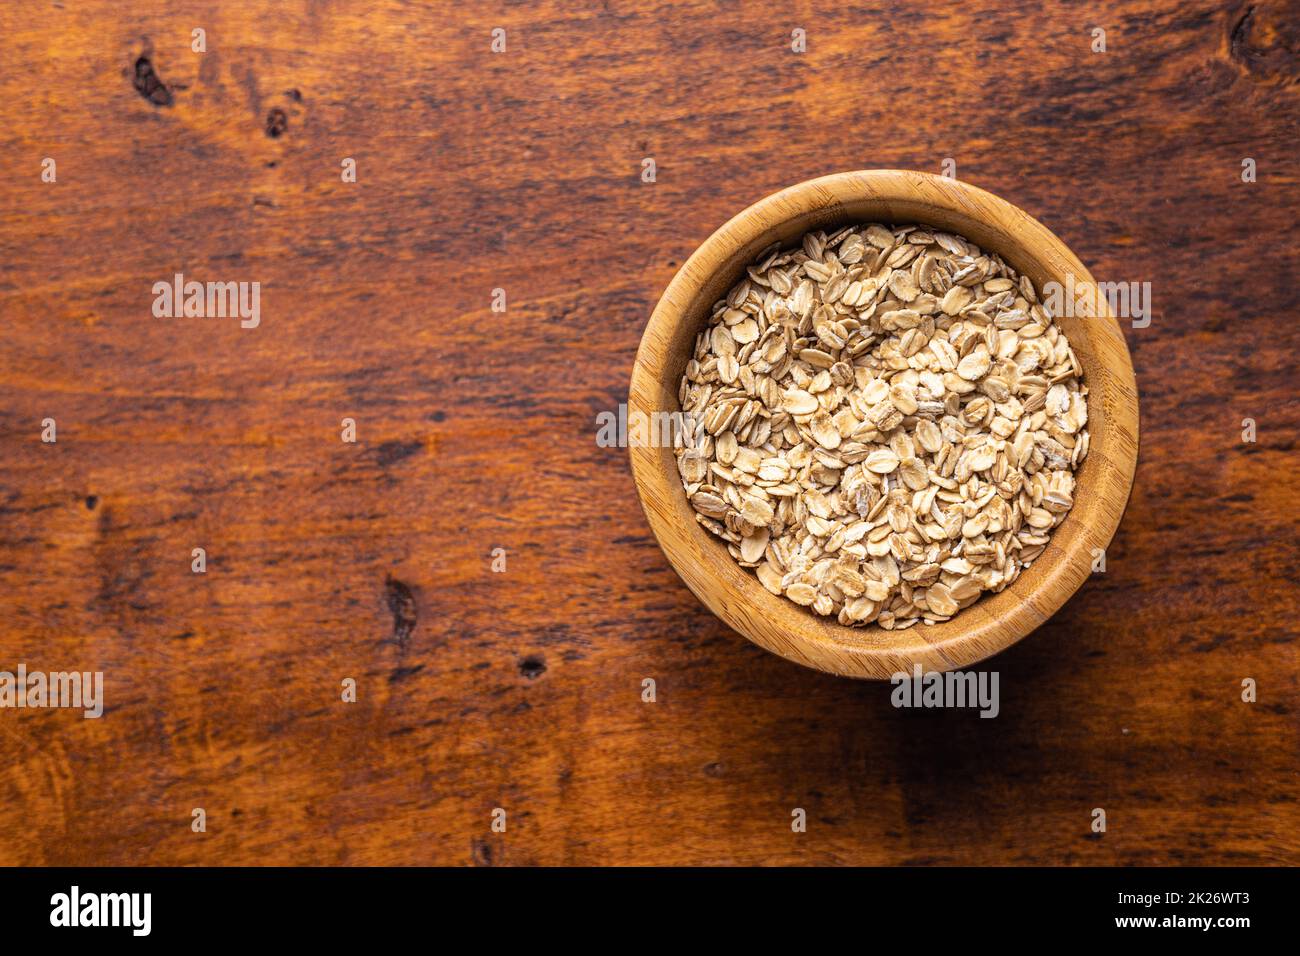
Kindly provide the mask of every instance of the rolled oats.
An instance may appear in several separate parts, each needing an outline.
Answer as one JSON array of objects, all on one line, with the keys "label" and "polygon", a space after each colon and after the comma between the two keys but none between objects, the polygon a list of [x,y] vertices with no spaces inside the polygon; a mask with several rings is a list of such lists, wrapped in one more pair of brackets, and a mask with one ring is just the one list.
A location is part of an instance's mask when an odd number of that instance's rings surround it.
[{"label": "rolled oats", "polygon": [[698,422],[694,446],[676,450],[682,482],[700,523],[724,542],[737,562],[752,569],[765,589],[849,626],[875,625],[892,630],[947,620],[988,592],[1001,591],[1038,555],[1073,504],[1074,474],[1088,450],[1086,389],[1078,359],[1027,278],[963,238],[917,226],[866,225],[808,233],[795,249],[768,248],[713,310],[680,384],[681,405]]}]

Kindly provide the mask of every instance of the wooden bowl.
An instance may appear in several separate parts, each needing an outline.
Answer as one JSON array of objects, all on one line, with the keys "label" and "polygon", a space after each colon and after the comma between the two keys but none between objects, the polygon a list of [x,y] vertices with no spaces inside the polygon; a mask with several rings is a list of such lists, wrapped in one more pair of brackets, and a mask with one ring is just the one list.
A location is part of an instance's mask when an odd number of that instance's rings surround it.
[{"label": "wooden bowl", "polygon": [[[1064,521],[1053,530],[1048,548],[1004,591],[984,596],[946,622],[929,627],[922,623],[901,631],[846,627],[772,594],[696,521],[680,480],[672,447],[630,447],[634,480],[646,517],[668,560],[692,592],[722,620],[761,647],[797,663],[848,677],[883,679],[918,664],[927,672],[966,667],[1009,647],[1047,620],[1090,577],[1095,549],[1108,547],[1130,496],[1138,452],[1138,400],[1133,366],[1118,322],[1103,303],[1098,317],[1056,316],[1082,364],[1088,389],[1090,450],[1076,477],[1075,503]],[[724,296],[762,250],[778,240],[788,246],[812,229],[831,229],[848,222],[921,223],[956,233],[999,255],[1041,290],[1047,281],[1093,282],[1091,275],[1058,237],[1017,207],[967,183],[914,171],[874,170],[836,174],[797,184],[759,201],[723,225],[699,247],[674,277],[651,316],[636,357],[628,401],[628,417],[680,411],[678,388],[697,336],[715,301]]]}]

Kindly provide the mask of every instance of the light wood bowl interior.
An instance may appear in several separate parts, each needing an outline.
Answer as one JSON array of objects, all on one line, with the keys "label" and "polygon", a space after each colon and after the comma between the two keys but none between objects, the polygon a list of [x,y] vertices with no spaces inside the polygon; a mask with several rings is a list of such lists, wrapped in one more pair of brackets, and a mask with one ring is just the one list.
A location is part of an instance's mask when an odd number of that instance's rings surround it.
[{"label": "light wood bowl interior", "polygon": [[[1048,548],[1004,591],[983,597],[945,623],[890,632],[875,626],[847,628],[766,591],[751,571],[739,567],[721,543],[698,524],[684,492],[671,447],[630,447],[634,481],[646,516],[668,560],[692,592],[725,623],[764,648],[797,663],[848,677],[886,679],[919,663],[925,671],[962,668],[988,658],[1026,636],[1062,606],[1091,573],[1093,549],[1108,547],[1129,498],[1138,453],[1138,399],[1132,363],[1118,322],[1104,306],[1102,315],[1056,317],[1083,365],[1088,388],[1090,451],[1078,473],[1074,507],[1052,534]],[[1029,277],[1040,292],[1046,282],[1093,282],[1091,275],[1058,237],[1020,209],[972,185],[924,173],[898,170],[872,170],[837,174],[801,183],[766,198],[740,213],[705,240],[674,277],[651,316],[636,357],[628,403],[628,415],[679,412],[678,387],[695,341],[715,302],[725,294],[764,248],[777,240],[788,247],[808,231],[852,222],[921,223],[964,236]]]}]

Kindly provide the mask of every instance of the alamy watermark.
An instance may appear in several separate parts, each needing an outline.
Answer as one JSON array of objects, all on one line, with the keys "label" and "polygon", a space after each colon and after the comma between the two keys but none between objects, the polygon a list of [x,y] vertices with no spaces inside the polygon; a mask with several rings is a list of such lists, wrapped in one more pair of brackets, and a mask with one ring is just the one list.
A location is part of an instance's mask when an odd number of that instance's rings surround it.
[{"label": "alamy watermark", "polygon": [[148,936],[151,931],[151,893],[145,892],[101,893],[83,892],[78,885],[72,885],[68,893],[57,893],[50,897],[51,911],[49,921],[52,927],[114,927],[129,928],[136,937]]},{"label": "alamy watermark", "polygon": [[980,708],[980,718],[995,718],[1000,711],[999,688],[999,672],[923,671],[920,664],[916,664],[911,675],[902,671],[892,674],[891,682],[895,687],[890,700],[896,708]]},{"label": "alamy watermark", "polygon": [[19,663],[16,672],[0,671],[0,708],[61,708],[82,709],[84,718],[98,719],[103,713],[103,672],[54,672],[28,671],[25,664]]},{"label": "alamy watermark", "polygon": [[1043,304],[1052,316],[1092,318],[1104,314],[1103,304],[1108,306],[1110,313],[1119,318],[1130,318],[1133,329],[1147,328],[1151,323],[1151,282],[1076,282],[1073,273],[1065,273],[1065,284],[1049,281],[1043,285]]},{"label": "alamy watermark", "polygon": [[629,412],[627,404],[619,404],[617,412],[603,411],[596,415],[596,445],[601,448],[618,447],[681,447],[694,448],[702,423],[694,414],[681,412],[654,412],[648,415],[639,411]]},{"label": "alamy watermark", "polygon": [[260,282],[200,282],[193,280],[186,281],[183,273],[176,273],[171,282],[161,281],[152,284],[154,299],[152,310],[154,316],[160,318],[201,317],[239,317],[241,328],[257,328],[260,323]]}]

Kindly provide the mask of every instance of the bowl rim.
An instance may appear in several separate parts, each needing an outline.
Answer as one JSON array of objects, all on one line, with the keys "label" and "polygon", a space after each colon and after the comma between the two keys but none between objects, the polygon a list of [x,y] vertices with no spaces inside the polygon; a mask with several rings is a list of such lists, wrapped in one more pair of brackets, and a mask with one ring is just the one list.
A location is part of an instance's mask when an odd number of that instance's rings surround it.
[{"label": "bowl rim", "polygon": [[[947,622],[932,626],[919,623],[903,631],[847,627],[830,618],[823,618],[765,590],[755,575],[732,560],[724,545],[693,520],[686,530],[672,516],[671,496],[674,492],[689,511],[678,474],[664,467],[663,449],[636,444],[628,447],[634,480],[645,517],[670,564],[691,591],[719,618],[757,645],[796,663],[841,676],[884,680],[899,672],[952,670],[982,661],[1023,639],[1056,612],[1090,577],[1093,549],[1109,546],[1130,497],[1137,462],[1139,429],[1136,379],[1124,335],[1108,306],[1102,303],[1102,314],[1075,320],[1076,330],[1066,332],[1080,360],[1100,349],[1110,361],[1084,369],[1089,389],[1090,449],[1080,472],[1099,461],[1091,476],[1096,522],[1075,525],[1069,538],[1060,535],[1081,504],[1055,529],[1045,551],[1003,591],[985,595]],[[1025,273],[1014,261],[1023,254],[1047,261],[1096,286],[1090,273],[1061,239],[1018,207],[970,183],[912,170],[878,169],[835,173],[798,183],[758,200],[715,230],[680,267],[655,306],[638,347],[629,389],[627,415],[680,410],[673,383],[667,409],[653,397],[668,388],[661,380],[661,353],[677,325],[692,321],[691,308],[725,263],[773,232],[811,214],[832,221],[865,221],[847,207],[856,201],[931,207],[1005,233],[1015,252],[978,243]],[[704,539],[726,558],[725,565],[709,559],[708,546],[693,547]],[[1103,406],[1095,380],[1101,379],[1112,401]],[[1009,226],[984,222],[990,212]],[[926,221],[914,215],[893,221]],[[1097,431],[1107,439],[1098,447]]]}]

